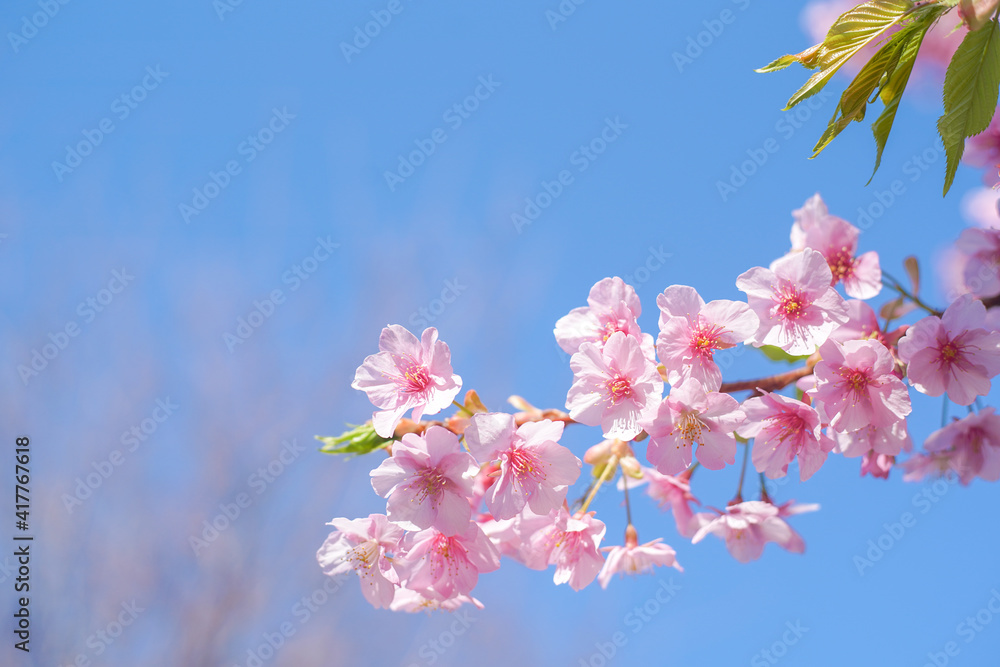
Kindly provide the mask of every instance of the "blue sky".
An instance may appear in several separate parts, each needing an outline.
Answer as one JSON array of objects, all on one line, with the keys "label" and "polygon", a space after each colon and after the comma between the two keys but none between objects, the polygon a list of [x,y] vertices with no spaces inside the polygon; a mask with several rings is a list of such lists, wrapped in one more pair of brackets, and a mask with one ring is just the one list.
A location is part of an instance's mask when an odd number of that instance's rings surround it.
[{"label": "blue sky", "polygon": [[[990,665],[1000,647],[1000,618],[970,636],[958,628],[1000,589],[995,489],[980,480],[963,489],[858,478],[858,461],[833,457],[811,481],[777,486],[776,499],[821,503],[821,511],[793,519],[809,548],[799,557],[769,545],[762,560],[742,566],[715,539],[691,546],[646,498],[635,498],[636,523],[644,540],[663,535],[685,568],[574,592],[512,562],[482,579],[476,594],[487,606],[456,627],[457,616],[396,615],[370,608],[351,579],[304,615],[300,600],[324,589],[314,557],[330,518],[384,511],[367,482],[373,459],[339,460],[316,453],[313,438],[370,416],[370,403],[349,384],[385,324],[434,325],[451,348],[455,370],[495,410],[513,393],[544,407],[562,407],[572,375],[551,334],[556,319],[584,302],[591,284],[608,275],[630,276],[643,302],[642,327],[656,332],[655,296],[670,284],[691,284],[706,298],[740,298],[735,277],[786,252],[792,211],[818,190],[834,213],[852,221],[898,191],[861,236],[861,250],[879,250],[883,266],[898,276],[905,255],[922,259],[928,299],[942,302],[932,274],[935,256],[965,227],[958,205],[979,175],[962,167],[949,198],[940,197],[943,165],[934,126],[941,94],[932,88],[908,92],[878,174],[866,188],[875,152],[868,125],[851,127],[816,160],[806,160],[837,102],[834,94],[794,113],[779,110],[807,73],[755,74],[753,68],[809,45],[799,27],[799,3],[779,12],[756,1],[620,5],[590,0],[556,21],[557,0],[521,3],[311,2],[40,3],[19,0],[0,9],[0,70],[7,94],[0,111],[0,319],[5,439],[27,433],[34,443],[32,488],[36,538],[33,650],[28,657],[3,644],[3,664],[164,664],[247,665],[248,654],[287,623],[295,630],[264,664],[600,664],[600,646],[621,638],[608,664],[755,665],[788,636],[786,665],[923,664],[954,641],[950,665]],[[720,505],[733,495],[737,469],[695,476],[695,493],[707,504]],[[855,560],[908,512],[914,521],[877,563],[860,574]],[[190,541],[243,493],[252,502],[201,552]],[[910,430],[918,440],[940,425],[940,401],[916,399]],[[595,501],[612,543],[620,543],[625,515],[613,491]],[[143,610],[112,644],[96,638],[134,598]],[[748,379],[776,368],[751,352],[737,359],[727,377]],[[119,462],[78,505],[64,500],[117,453]],[[564,440],[578,455],[601,438],[596,428],[573,427]],[[35,376],[18,373],[46,343],[66,342]],[[635,612],[672,583],[677,590],[644,621]],[[743,183],[732,174],[755,155],[759,164]],[[131,452],[122,435],[134,427],[147,436]],[[34,33],[23,24],[46,7],[51,14]],[[12,606],[12,579],[3,573],[3,604]],[[161,421],[157,400],[180,406]]]}]

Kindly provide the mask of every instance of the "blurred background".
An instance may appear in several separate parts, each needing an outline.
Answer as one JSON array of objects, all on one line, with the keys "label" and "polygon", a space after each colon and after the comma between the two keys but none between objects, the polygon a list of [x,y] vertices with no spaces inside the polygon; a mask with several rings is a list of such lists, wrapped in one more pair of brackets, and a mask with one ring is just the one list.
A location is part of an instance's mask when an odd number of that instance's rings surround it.
[{"label": "blurred background", "polygon": [[[323,576],[314,558],[332,519],[385,511],[367,479],[376,457],[345,460],[320,454],[315,439],[371,417],[371,404],[349,384],[385,324],[436,328],[451,348],[455,372],[494,410],[516,393],[541,407],[563,407],[572,375],[551,329],[604,276],[620,275],[636,287],[645,307],[640,324],[656,334],[655,296],[671,283],[694,285],[705,299],[741,299],[735,276],[786,253],[792,211],[818,190],[834,213],[855,223],[868,212],[860,250],[879,250],[884,269],[900,277],[906,254],[921,258],[928,300],[944,303],[934,264],[970,221],[961,202],[982,187],[980,171],[962,167],[950,196],[940,197],[944,162],[933,122],[940,112],[940,70],[928,61],[901,109],[878,174],[865,188],[875,156],[868,123],[851,127],[816,160],[807,160],[847,79],[793,113],[779,110],[808,74],[800,68],[763,76],[752,69],[812,44],[817,22],[832,22],[831,3],[772,6],[753,0],[677,3],[535,0],[512,4],[374,0],[358,3],[182,0],[174,3],[14,1],[2,7],[0,139],[0,366],[4,545],[13,545],[14,437],[31,437],[31,653],[14,650],[14,547],[0,548],[4,665],[554,665],[655,664],[688,665],[997,664],[1000,618],[969,634],[959,628],[1000,590],[996,488],[978,479],[968,488],[859,477],[859,460],[833,456],[813,480],[774,485],[774,499],[819,503],[821,511],[791,519],[809,547],[803,556],[768,546],[761,560],[741,566],[716,538],[690,545],[646,496],[632,500],[640,536],[666,538],[684,567],[575,592],[513,562],[481,578],[475,593],[486,609],[426,615],[373,610],[353,576],[340,584]],[[721,506],[733,495],[739,470],[695,475],[694,492],[705,504]],[[624,518],[620,495],[607,490],[593,506],[608,525],[607,544],[621,544]],[[941,401],[916,399],[910,430],[918,443],[941,424]],[[856,564],[906,511],[917,519],[870,568]],[[748,351],[726,371],[727,379],[746,379],[781,369]],[[563,441],[579,455],[602,437],[597,428],[573,427]],[[674,586],[669,603],[656,603],[656,591]]]}]

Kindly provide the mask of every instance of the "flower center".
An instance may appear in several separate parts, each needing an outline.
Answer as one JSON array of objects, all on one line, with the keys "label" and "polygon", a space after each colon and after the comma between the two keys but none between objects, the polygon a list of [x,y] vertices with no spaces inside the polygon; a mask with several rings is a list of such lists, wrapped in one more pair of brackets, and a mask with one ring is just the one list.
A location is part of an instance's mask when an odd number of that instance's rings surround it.
[{"label": "flower center", "polygon": [[374,540],[367,540],[356,545],[348,552],[346,558],[351,564],[354,570],[361,576],[365,576],[371,574],[371,568],[376,564],[379,551],[378,543]]},{"label": "flower center", "polygon": [[845,368],[841,368],[838,372],[842,379],[840,386],[852,394],[855,401],[861,399],[870,382],[868,374],[861,370]]},{"label": "flower center", "polygon": [[623,322],[617,319],[611,319],[604,323],[604,332],[601,341],[606,343],[613,334],[617,332],[627,332]]},{"label": "flower center", "polygon": [[954,361],[960,354],[960,349],[955,343],[950,341],[940,348],[939,355],[940,361],[949,363]]},{"label": "flower center", "polygon": [[630,379],[628,377],[618,374],[612,379],[608,381],[607,388],[607,392],[610,397],[613,406],[620,401],[631,397],[633,392]]},{"label": "flower center", "polygon": [[418,364],[415,360],[407,358],[408,359],[398,359],[396,363],[401,375],[393,379],[401,391],[407,394],[419,394],[424,392],[432,383],[429,371],[425,366]]},{"label": "flower center", "polygon": [[690,344],[690,349],[693,354],[703,360],[711,360],[715,350],[723,348],[724,344],[720,340],[721,336],[726,330],[721,326],[717,324],[705,324],[699,323],[692,336]]},{"label": "flower center", "polygon": [[546,478],[544,468],[532,453],[521,448],[513,448],[503,455],[514,474],[514,482],[523,482],[527,480],[539,482]]},{"label": "flower center", "polygon": [[699,414],[695,412],[689,412],[685,411],[675,423],[674,431],[679,431],[682,442],[678,443],[677,447],[699,444],[702,439],[702,433],[704,425],[699,418]]},{"label": "flower center", "polygon": [[415,502],[422,503],[430,497],[432,506],[436,506],[438,498],[448,481],[447,477],[436,467],[425,467],[416,471],[413,480],[410,484],[410,488],[415,494]]},{"label": "flower center", "polygon": [[778,311],[782,318],[786,320],[796,320],[803,316],[806,310],[811,304],[807,298],[794,287],[787,287],[778,297]]},{"label": "flower center", "polygon": [[[775,430],[775,437],[781,442],[789,438],[797,438],[805,428],[805,424],[801,417],[794,413],[782,411],[782,412],[767,419]],[[797,452],[799,448],[799,444],[795,443],[792,450]]]},{"label": "flower center", "polygon": [[833,283],[848,279],[853,273],[854,258],[849,248],[844,247],[829,254],[827,260],[829,267],[833,275]]}]

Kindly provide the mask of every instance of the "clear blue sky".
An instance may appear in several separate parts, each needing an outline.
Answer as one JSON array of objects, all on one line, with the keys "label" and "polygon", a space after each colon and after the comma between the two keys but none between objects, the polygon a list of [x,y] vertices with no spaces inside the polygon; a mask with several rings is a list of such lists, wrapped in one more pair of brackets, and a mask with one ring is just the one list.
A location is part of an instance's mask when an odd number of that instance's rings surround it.
[{"label": "clear blue sky", "polygon": [[[921,170],[912,158],[935,147],[939,92],[913,91],[902,108],[879,173],[866,189],[874,154],[868,124],[852,127],[817,160],[806,159],[836,104],[834,95],[791,118],[779,109],[807,72],[755,75],[753,68],[809,45],[798,24],[801,2],[775,9],[760,1],[636,4],[586,1],[562,22],[550,18],[560,3],[298,2],[211,2],[61,4],[35,33],[23,26],[45,4],[18,0],[1,9],[0,80],[0,276],[4,439],[27,433],[34,443],[32,492],[36,540],[33,650],[29,658],[2,642],[4,665],[68,665],[80,655],[105,665],[247,665],[248,653],[287,622],[295,630],[265,665],[581,664],[620,630],[626,639],[608,664],[753,665],[796,624],[807,629],[781,660],[781,665],[921,665],[954,640],[953,665],[993,665],[1000,650],[1000,617],[970,637],[957,627],[1000,590],[995,487],[977,480],[970,488],[950,487],[923,513],[922,485],[858,478],[859,461],[833,457],[811,481],[778,486],[776,499],[821,503],[822,511],[792,519],[809,547],[801,557],[769,545],[762,560],[741,566],[715,538],[691,546],[646,498],[633,502],[641,538],[665,537],[685,568],[574,592],[512,562],[482,579],[476,594],[486,605],[456,637],[449,634],[456,616],[395,615],[370,608],[352,579],[303,620],[298,601],[325,583],[313,557],[331,518],[384,511],[366,480],[374,459],[340,460],[315,453],[313,438],[370,416],[369,401],[348,385],[385,324],[436,325],[451,348],[456,372],[495,410],[514,392],[543,407],[562,407],[572,374],[551,333],[556,319],[584,302],[591,284],[608,275],[631,276],[645,307],[641,325],[656,333],[655,296],[671,283],[691,284],[706,298],[740,298],[735,277],[786,252],[792,211],[818,190],[834,213],[853,221],[898,179],[905,189],[860,238],[895,274],[908,253],[922,258],[931,300],[941,301],[930,274],[935,256],[964,226],[958,202],[979,176],[963,167],[949,198],[941,199],[942,159]],[[207,550],[195,554],[188,539],[243,493],[253,501]],[[916,519],[880,561],[860,575],[854,561],[907,511]],[[706,504],[721,505],[734,493],[737,469],[695,476],[695,492]],[[63,498],[118,450],[121,464],[71,513]],[[132,598],[144,609],[112,645],[93,640]],[[918,441],[940,424],[940,401],[917,401],[910,429]],[[619,498],[609,491],[596,501],[613,543],[620,543],[624,520]],[[18,371],[51,337],[66,346],[26,383]],[[293,440],[306,447],[269,482],[253,476]],[[633,613],[671,579],[680,587],[669,603],[638,624]],[[733,168],[763,152],[767,160],[737,189],[719,195]],[[573,427],[564,440],[579,456],[601,437],[596,428]],[[735,380],[772,368],[748,352],[727,373]],[[525,215],[529,199],[546,207],[519,230],[511,214]],[[370,21],[382,19],[377,35],[346,49]],[[12,580],[1,573],[4,609],[13,609]],[[256,301],[268,315],[241,334]],[[132,451],[121,434],[150,428]],[[180,406],[158,423],[157,399]],[[659,255],[670,255],[651,274],[638,270]],[[417,166],[399,162],[420,149]],[[438,654],[429,641],[454,644]]]}]

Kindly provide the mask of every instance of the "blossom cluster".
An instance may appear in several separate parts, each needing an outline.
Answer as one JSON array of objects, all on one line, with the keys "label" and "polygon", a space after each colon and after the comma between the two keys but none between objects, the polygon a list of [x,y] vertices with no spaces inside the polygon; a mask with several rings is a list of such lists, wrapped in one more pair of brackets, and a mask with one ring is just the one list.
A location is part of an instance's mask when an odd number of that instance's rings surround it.
[{"label": "blossom cluster", "polygon": [[[962,482],[1000,479],[1000,415],[977,404],[1000,371],[1000,334],[980,297],[1000,295],[1000,279],[976,293],[968,289],[939,312],[883,273],[876,251],[859,252],[860,229],[830,213],[818,193],[793,214],[789,251],[766,267],[751,267],[734,281],[746,300],[704,300],[692,286],[670,285],[658,297],[657,337],[640,329],[641,303],[634,288],[615,276],[598,281],[591,289],[586,304],[556,321],[556,342],[569,356],[573,378],[565,400],[565,410],[540,410],[513,396],[517,414],[488,411],[472,391],[462,406],[455,402],[463,381],[452,369],[449,348],[430,327],[419,338],[397,324],[383,329],[378,348],[357,370],[353,386],[366,393],[376,408],[370,425],[388,456],[371,472],[371,488],[386,502],[385,513],[354,520],[339,518],[317,556],[328,575],[355,570],[372,605],[396,610],[451,609],[465,603],[481,605],[472,595],[480,574],[497,570],[503,557],[540,571],[554,565],[554,582],[578,590],[596,581],[606,587],[615,573],[642,573],[660,565],[681,569],[674,550],[659,538],[641,544],[626,501],[627,525],[622,546],[602,546],[607,527],[589,507],[599,487],[615,478],[622,493],[644,486],[649,497],[671,512],[679,535],[697,544],[710,534],[723,539],[731,555],[742,562],[758,559],[768,541],[796,554],[805,551],[804,539],[785,520],[819,506],[772,503],[762,479],[785,477],[794,463],[802,482],[817,474],[831,454],[861,459],[861,473],[886,478],[902,453],[914,450],[906,418],[912,413],[910,389],[969,407],[969,414],[944,425],[902,464],[905,481],[952,474]],[[752,346],[803,364],[795,370],[747,382],[723,383],[723,357],[739,346]],[[700,511],[690,483],[697,468],[715,471],[736,465],[740,447],[744,448],[739,486],[724,510]],[[992,229],[959,242],[974,271],[1000,254],[1000,239]],[[566,425],[599,427],[604,439],[579,458],[560,442]],[[743,500],[743,480],[748,462],[762,475],[760,500]],[[567,498],[585,463],[593,469],[582,499],[571,505]],[[883,322],[866,301],[879,295],[885,284],[901,295],[881,309]],[[928,314],[908,325],[891,323],[919,306]],[[452,403],[460,410],[445,421],[424,421]],[[645,443],[645,463],[635,452]]]}]

